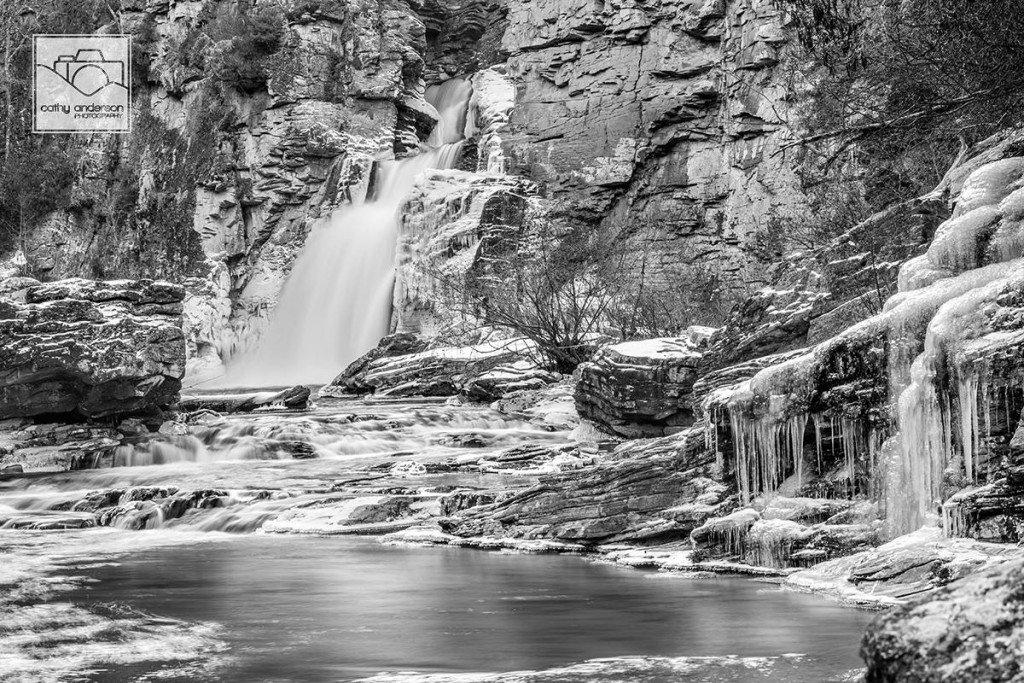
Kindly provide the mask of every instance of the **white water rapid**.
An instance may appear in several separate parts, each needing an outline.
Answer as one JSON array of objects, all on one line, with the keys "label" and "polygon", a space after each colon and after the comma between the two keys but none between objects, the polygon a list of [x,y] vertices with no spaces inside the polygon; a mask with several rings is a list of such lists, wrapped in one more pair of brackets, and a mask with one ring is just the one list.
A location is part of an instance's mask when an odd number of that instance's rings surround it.
[{"label": "white water rapid", "polygon": [[255,349],[229,362],[227,372],[220,385],[238,387],[261,387],[328,382],[354,360],[373,347],[389,330],[394,280],[395,255],[401,206],[421,174],[429,169],[449,169],[457,162],[466,132],[466,114],[472,89],[466,80],[454,79],[427,89],[426,98],[439,112],[439,121],[420,155],[380,164],[376,173],[376,192],[366,202],[340,208],[313,228],[281,293],[269,327]]}]

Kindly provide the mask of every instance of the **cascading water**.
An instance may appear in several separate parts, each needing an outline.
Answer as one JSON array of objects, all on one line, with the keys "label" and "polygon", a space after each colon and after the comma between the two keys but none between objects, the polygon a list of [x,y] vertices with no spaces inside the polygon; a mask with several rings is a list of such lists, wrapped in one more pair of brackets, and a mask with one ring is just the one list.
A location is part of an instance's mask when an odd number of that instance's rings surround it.
[{"label": "cascading water", "polygon": [[221,385],[257,387],[327,382],[348,364],[373,347],[389,330],[395,254],[401,205],[424,170],[452,168],[457,161],[468,128],[466,111],[473,88],[466,80],[454,79],[427,89],[426,98],[437,110],[440,118],[423,152],[411,158],[379,164],[375,196],[366,202],[338,209],[327,219],[313,228],[283,289],[270,325],[256,349],[231,362]]}]

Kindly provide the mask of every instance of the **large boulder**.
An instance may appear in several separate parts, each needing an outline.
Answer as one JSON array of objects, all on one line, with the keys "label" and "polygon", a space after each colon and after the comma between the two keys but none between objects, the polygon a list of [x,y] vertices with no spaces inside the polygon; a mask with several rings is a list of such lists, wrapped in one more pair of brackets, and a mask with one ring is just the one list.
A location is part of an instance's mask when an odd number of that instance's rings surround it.
[{"label": "large boulder", "polygon": [[694,414],[690,400],[701,355],[701,345],[690,336],[675,338],[662,338],[621,343],[600,349],[591,362],[580,365],[580,377],[575,394],[577,410],[581,417],[588,419],[606,431],[629,438],[661,436],[677,431],[694,423]]},{"label": "large boulder", "polygon": [[868,666],[865,679],[868,683],[937,683],[941,681],[1021,681],[1024,676],[1024,561],[1019,559],[1003,563],[955,582],[925,597],[885,613],[874,620],[866,632],[862,645],[862,655]]},{"label": "large boulder", "polygon": [[411,334],[401,333],[384,338],[377,347],[355,361],[329,385],[320,390],[320,396],[339,396],[349,393],[372,393],[384,396],[450,396],[462,394],[481,400],[493,400],[513,391],[537,388],[560,379],[557,375],[543,370],[531,358],[536,355],[534,345],[526,340],[518,339],[488,342],[472,346],[428,348],[426,342]]},{"label": "large boulder", "polygon": [[149,411],[170,406],[177,398],[185,365],[185,347],[181,324],[183,288],[166,282],[117,280],[105,282],[71,279],[30,287],[23,302],[0,300],[0,418],[40,415],[95,417]]}]

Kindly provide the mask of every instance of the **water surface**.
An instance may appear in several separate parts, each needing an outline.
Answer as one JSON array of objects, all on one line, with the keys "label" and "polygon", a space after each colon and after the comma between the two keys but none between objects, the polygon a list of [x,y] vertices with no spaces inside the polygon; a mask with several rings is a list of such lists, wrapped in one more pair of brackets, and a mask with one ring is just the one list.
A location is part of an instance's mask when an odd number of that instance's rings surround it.
[{"label": "water surface", "polygon": [[[91,606],[125,602],[146,613],[191,622],[213,622],[223,627],[218,636],[227,644],[220,661],[207,675],[218,681],[351,681],[369,677],[417,679],[448,674],[475,674],[458,680],[484,680],[500,672],[529,671],[549,680],[603,680],[611,669],[626,667],[627,680],[659,680],[813,681],[836,680],[859,665],[857,646],[869,614],[744,578],[698,578],[628,569],[570,556],[508,554],[461,549],[387,546],[370,539],[254,535],[222,542],[152,549],[84,572],[97,581],[74,593],[73,599]],[[696,678],[680,678],[679,663],[653,658],[686,658]],[[587,664],[582,672],[567,666],[610,657],[613,661]],[[124,669],[95,680],[123,680]],[[694,659],[732,657],[733,661]]]}]

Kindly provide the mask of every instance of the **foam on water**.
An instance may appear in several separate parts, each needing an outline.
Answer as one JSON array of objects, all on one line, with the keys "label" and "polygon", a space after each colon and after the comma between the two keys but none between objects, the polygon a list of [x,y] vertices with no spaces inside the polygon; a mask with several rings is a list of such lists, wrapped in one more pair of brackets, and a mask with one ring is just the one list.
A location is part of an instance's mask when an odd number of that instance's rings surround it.
[{"label": "foam on water", "polygon": [[279,298],[269,327],[253,351],[229,361],[226,376],[216,383],[222,386],[272,386],[306,383],[328,383],[351,362],[373,347],[389,331],[397,238],[402,204],[421,175],[431,169],[450,169],[457,163],[466,130],[466,113],[472,89],[467,81],[456,79],[428,89],[427,98],[441,116],[424,152],[399,161],[381,163],[376,172],[376,190],[373,198],[364,203],[342,207],[314,227],[296,261]]}]

